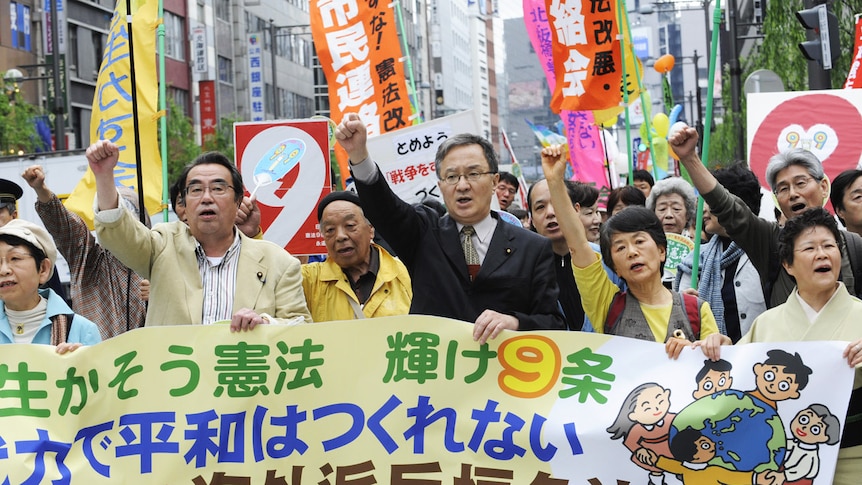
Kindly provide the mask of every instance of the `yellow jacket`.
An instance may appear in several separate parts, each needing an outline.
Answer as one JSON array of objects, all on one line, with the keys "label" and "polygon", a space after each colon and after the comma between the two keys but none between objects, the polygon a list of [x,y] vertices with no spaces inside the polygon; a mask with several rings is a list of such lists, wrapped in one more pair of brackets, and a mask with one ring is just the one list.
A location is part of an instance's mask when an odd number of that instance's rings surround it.
[{"label": "yellow jacket", "polygon": [[[358,302],[354,292],[345,274],[337,264],[329,259],[323,262],[302,265],[303,285],[306,301],[314,322],[341,320],[351,320],[355,318],[353,310],[348,298]],[[362,309],[366,318],[408,314],[412,299],[412,289],[410,277],[406,268],[402,262],[392,256],[380,246],[372,244],[379,252],[380,266],[372,292]]]}]

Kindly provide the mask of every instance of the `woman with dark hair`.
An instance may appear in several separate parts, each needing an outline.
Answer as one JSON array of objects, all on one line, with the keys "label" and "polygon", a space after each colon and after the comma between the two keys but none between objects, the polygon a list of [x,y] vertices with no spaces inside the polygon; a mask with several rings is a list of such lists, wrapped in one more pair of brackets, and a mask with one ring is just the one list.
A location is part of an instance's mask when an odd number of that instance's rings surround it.
[{"label": "woman with dark hair", "polygon": [[[600,239],[602,258],[598,257],[589,245],[583,225],[579,223],[577,211],[568,201],[564,185],[565,163],[560,145],[553,145],[542,149],[542,163],[554,206],[558,210],[557,218],[572,256],[573,273],[579,287],[591,289],[582,293],[582,301],[585,312],[597,332],[666,343],[666,349],[669,355],[676,358],[684,347],[696,341],[705,340],[699,344],[716,349],[726,338],[719,333],[709,305],[689,295],[683,296],[664,287],[661,280],[667,249],[665,231],[655,213],[645,208],[632,207],[613,216],[602,227]],[[602,260],[627,283],[629,289],[625,293],[609,279],[602,266]]]},{"label": "woman with dark hair", "polygon": [[862,312],[862,301],[852,296],[839,278],[841,267],[840,232],[833,217],[823,208],[811,208],[788,221],[780,235],[778,256],[784,269],[794,278],[797,284],[785,303],[764,312],[753,323],[749,331],[737,343],[838,340],[850,341],[843,351],[843,357],[851,367],[855,367],[855,377],[833,481],[835,485],[859,484],[859,477],[862,472],[862,364],[862,328],[859,324],[859,316]]},{"label": "woman with dark hair", "polygon": [[608,215],[612,216],[629,206],[645,206],[646,202],[646,198],[641,190],[631,185],[626,185],[614,189],[609,193],[606,206]]}]

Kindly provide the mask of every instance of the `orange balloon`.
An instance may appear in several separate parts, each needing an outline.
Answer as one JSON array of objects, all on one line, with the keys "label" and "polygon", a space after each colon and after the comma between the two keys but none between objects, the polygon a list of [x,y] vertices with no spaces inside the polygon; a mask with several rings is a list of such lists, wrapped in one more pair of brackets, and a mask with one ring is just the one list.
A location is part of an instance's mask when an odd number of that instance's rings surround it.
[{"label": "orange balloon", "polygon": [[654,64],[654,68],[658,73],[664,74],[671,71],[674,67],[675,63],[675,57],[671,54],[665,54],[657,59]]}]

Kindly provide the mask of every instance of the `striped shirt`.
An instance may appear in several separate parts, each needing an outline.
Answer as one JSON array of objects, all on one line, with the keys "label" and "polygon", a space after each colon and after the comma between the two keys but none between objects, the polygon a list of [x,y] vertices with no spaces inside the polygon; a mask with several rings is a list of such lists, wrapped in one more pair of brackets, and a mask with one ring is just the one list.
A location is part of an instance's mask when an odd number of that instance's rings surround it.
[{"label": "striped shirt", "polygon": [[224,320],[230,320],[233,314],[233,304],[236,287],[236,276],[240,253],[241,241],[239,234],[235,230],[235,239],[222,258],[212,257],[207,257],[200,243],[196,241],[196,255],[202,282],[203,298],[202,324],[210,324]]}]

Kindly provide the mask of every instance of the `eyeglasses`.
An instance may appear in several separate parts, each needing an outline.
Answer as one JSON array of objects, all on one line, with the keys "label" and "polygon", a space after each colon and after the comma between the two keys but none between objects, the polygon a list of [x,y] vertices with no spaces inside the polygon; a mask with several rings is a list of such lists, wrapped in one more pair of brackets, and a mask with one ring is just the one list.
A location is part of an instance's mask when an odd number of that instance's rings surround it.
[{"label": "eyeglasses", "polygon": [[815,179],[809,176],[803,176],[795,179],[790,184],[784,183],[777,186],[774,191],[774,194],[779,197],[785,197],[789,196],[791,184],[797,192],[804,190],[812,181],[816,181]]},{"label": "eyeglasses", "polygon": [[4,256],[0,256],[0,267],[4,263],[9,266],[19,268],[29,264],[32,264],[27,261],[36,258],[29,253],[17,252],[13,253],[9,253]]},{"label": "eyeglasses", "polygon": [[828,252],[836,250],[839,250],[839,245],[837,241],[825,241],[819,244],[806,244],[799,248],[793,251],[805,254],[815,254],[816,250],[821,250],[824,252]]},{"label": "eyeglasses", "polygon": [[213,197],[223,197],[228,195],[228,189],[233,189],[235,188],[225,182],[213,182],[208,186],[198,183],[191,184],[186,187],[184,192],[188,199],[195,199],[202,198],[207,189]]},{"label": "eyeglasses", "polygon": [[474,183],[478,181],[483,175],[494,174],[497,172],[490,172],[492,171],[484,172],[478,172],[472,171],[466,174],[451,174],[444,177],[440,179],[449,185],[456,185],[460,180],[462,176],[470,183]]}]

